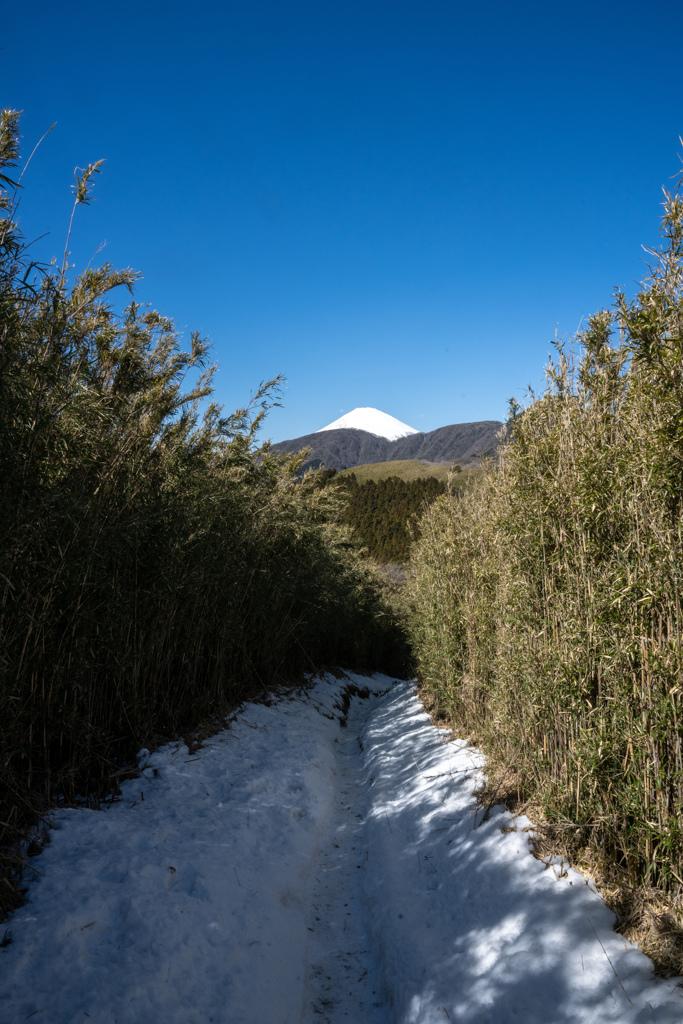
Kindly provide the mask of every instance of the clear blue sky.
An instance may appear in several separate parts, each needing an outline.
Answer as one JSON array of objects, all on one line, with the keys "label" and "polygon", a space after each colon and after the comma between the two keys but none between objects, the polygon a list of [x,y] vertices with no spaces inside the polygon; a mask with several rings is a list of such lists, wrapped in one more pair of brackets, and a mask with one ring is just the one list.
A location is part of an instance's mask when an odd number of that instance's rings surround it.
[{"label": "clear blue sky", "polygon": [[662,187],[676,173],[683,125],[683,5],[680,0],[462,3],[455,0],[245,0],[64,5],[38,0],[33,5],[11,3],[3,13],[0,46],[2,105],[23,109],[26,148],[56,121],[27,174],[20,222],[29,235],[50,234],[35,246],[41,255],[60,254],[69,218],[73,167],[106,158],[92,207],[80,210],[71,246],[79,267],[106,241],[105,258],[117,266],[133,266],[144,275],[135,296],[212,339],[220,369],[216,396],[229,409],[243,404],[260,380],[283,371],[289,380],[283,407],[270,413],[265,433],[278,441],[317,429],[356,406],[375,406],[422,430],[470,420],[505,417],[507,399],[541,380],[553,333],[573,334],[585,316],[609,303],[616,285],[631,291],[644,273],[641,245],[657,242]]}]

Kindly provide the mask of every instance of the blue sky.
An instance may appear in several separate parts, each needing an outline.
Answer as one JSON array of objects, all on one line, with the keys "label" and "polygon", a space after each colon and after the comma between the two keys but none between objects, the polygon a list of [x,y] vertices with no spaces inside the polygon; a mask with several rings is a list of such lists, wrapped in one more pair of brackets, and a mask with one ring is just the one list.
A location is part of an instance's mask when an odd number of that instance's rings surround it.
[{"label": "blue sky", "polygon": [[315,430],[356,406],[375,406],[423,431],[456,422],[504,417],[508,398],[541,381],[553,334],[572,335],[586,315],[610,303],[615,286],[631,291],[645,273],[641,245],[657,242],[662,184],[672,185],[683,128],[681,61],[683,6],[680,2],[492,2],[475,6],[450,0],[290,2],[128,2],[66,7],[41,0],[4,11],[0,57],[2,105],[23,109],[26,149],[55,121],[26,175],[21,224],[43,256],[61,253],[70,212],[73,168],[106,158],[93,206],[79,211],[71,246],[77,267],[86,264],[106,240],[101,258],[144,274],[135,295],[171,316],[186,333],[195,328],[212,339],[218,363],[217,398],[229,409],[243,405],[260,380],[284,371],[289,381],[283,408],[271,411],[265,433],[278,441]]}]

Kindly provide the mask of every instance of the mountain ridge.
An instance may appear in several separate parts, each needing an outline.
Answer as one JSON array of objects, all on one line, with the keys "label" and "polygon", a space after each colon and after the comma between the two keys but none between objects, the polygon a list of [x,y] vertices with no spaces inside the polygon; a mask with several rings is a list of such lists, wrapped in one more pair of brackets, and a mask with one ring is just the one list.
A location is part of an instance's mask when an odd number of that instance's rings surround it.
[{"label": "mountain ridge", "polygon": [[498,434],[504,425],[501,421],[486,420],[445,426],[429,432],[412,434],[392,441],[367,431],[354,428],[326,429],[272,444],[271,450],[294,454],[307,447],[312,450],[303,468],[318,468],[323,464],[326,468],[339,470],[370,463],[409,459],[419,459],[432,462],[452,462],[458,460],[476,460],[494,455],[498,445]]}]

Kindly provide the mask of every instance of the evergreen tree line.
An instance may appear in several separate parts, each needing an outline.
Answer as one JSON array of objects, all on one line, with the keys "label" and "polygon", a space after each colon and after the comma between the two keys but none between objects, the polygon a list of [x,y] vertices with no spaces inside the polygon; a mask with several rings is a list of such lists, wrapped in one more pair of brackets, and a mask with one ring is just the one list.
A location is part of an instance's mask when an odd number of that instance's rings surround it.
[{"label": "evergreen tree line", "polygon": [[[338,493],[296,481],[301,460],[289,460],[255,444],[256,431],[268,406],[277,401],[279,378],[261,384],[250,407],[226,416],[211,400],[213,371],[207,342],[195,334],[184,348],[171,320],[133,300],[118,314],[111,296],[114,289],[133,289],[137,275],[105,265],[72,277],[67,244],[62,263],[37,266],[17,225],[18,185],[9,175],[19,158],[19,117],[5,110],[0,125],[0,399],[0,849],[0,868],[18,866],[16,854],[7,852],[49,801],[106,791],[127,759],[142,745],[189,728],[205,716],[219,714],[249,694],[329,663],[401,674],[406,664],[406,647],[370,567],[354,552],[338,522]],[[74,210],[87,203],[98,164],[76,176]],[[0,885],[2,904],[17,896],[11,885]]]},{"label": "evergreen tree line", "polygon": [[680,181],[676,191],[665,194],[661,249],[651,251],[650,274],[633,300],[618,292],[613,306],[594,315],[574,346],[559,346],[547,372],[547,389],[521,409],[512,402],[510,430],[496,466],[489,466],[479,486],[458,500],[442,495],[425,515],[413,558],[411,634],[422,680],[440,706],[454,716],[466,734],[479,736],[502,776],[507,771],[559,827],[574,850],[590,850],[630,885],[656,885],[678,899],[683,892],[683,668],[681,660],[683,579],[683,200]]},{"label": "evergreen tree line", "polygon": [[328,470],[319,475],[323,483],[333,479],[345,499],[339,520],[353,529],[355,536],[371,557],[382,563],[405,563],[408,559],[418,521],[425,507],[446,491],[445,483],[433,477],[425,477],[409,481],[393,476],[376,481],[359,482],[354,474],[336,475],[336,471]]}]

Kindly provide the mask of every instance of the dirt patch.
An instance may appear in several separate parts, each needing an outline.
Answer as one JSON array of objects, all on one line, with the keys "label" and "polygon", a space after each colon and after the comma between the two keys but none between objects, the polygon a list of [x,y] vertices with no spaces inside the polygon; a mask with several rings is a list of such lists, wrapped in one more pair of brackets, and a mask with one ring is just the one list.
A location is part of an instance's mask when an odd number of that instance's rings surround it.
[{"label": "dirt patch", "polygon": [[340,702],[335,702],[334,707],[342,713],[339,720],[342,727],[347,727],[349,706],[353,697],[358,697],[362,699],[366,699],[370,697],[370,691],[368,687],[360,687],[354,683],[350,683],[342,690]]}]

